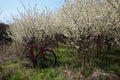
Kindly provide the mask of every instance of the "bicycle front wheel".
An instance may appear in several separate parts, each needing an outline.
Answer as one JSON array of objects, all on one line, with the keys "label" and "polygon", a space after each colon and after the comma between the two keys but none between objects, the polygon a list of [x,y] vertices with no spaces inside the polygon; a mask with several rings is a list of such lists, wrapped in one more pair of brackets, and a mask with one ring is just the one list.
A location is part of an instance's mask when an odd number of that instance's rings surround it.
[{"label": "bicycle front wheel", "polygon": [[43,50],[43,54],[38,54],[36,57],[37,61],[37,65],[40,67],[44,67],[45,68],[50,67],[54,67],[56,63],[56,56],[54,52],[50,50],[46,49],[48,50]]}]

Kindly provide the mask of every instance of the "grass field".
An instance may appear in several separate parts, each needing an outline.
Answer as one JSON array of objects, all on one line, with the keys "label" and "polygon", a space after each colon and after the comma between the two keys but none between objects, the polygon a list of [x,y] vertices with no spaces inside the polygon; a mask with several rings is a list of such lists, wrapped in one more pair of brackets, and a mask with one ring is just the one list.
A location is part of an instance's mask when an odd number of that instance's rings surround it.
[{"label": "grass field", "polygon": [[[85,76],[83,79],[82,77],[81,73],[80,75],[81,66],[77,66],[80,64],[76,62],[77,53],[74,50],[72,51],[67,50],[63,48],[59,48],[56,52],[57,58],[57,63],[55,67],[53,68],[39,68],[37,67],[33,68],[29,68],[24,65],[23,60],[22,62],[19,58],[15,60],[12,60],[0,63],[0,80],[83,80],[81,79],[89,80],[89,77],[93,74],[95,73],[97,76],[97,72],[103,74],[104,72],[104,75],[101,79],[102,80],[108,80],[108,78],[104,76],[108,76],[108,74],[110,74],[115,77],[115,76],[119,76],[120,72],[120,64],[119,59],[120,61],[120,54],[119,56],[120,50],[120,49],[115,49],[110,51],[109,55],[106,54],[104,60],[100,61],[96,62],[98,63],[93,62],[91,67],[87,68],[85,71]],[[100,79],[95,79],[95,80],[99,80]],[[114,78],[112,79],[114,80]]]}]

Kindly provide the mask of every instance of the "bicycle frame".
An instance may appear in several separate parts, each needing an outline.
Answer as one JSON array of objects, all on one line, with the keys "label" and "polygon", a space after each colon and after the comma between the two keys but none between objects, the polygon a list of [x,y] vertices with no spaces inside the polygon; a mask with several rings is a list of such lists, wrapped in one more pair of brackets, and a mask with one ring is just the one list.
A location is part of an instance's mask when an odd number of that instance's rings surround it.
[{"label": "bicycle frame", "polygon": [[[44,60],[42,61],[43,63],[46,62],[50,63],[52,63],[48,65],[54,66],[56,63],[56,56],[54,52],[44,47],[43,47],[41,42],[43,42],[44,40],[44,35],[45,37],[44,33],[45,34],[44,30],[38,30],[43,32],[41,41],[40,40],[40,44],[39,42],[37,43],[35,38],[34,35],[32,36],[31,40],[27,41],[25,38],[26,45],[25,43],[24,49],[25,49],[23,53],[24,54],[23,58],[28,58],[28,60],[31,59],[29,60],[33,60],[31,61],[37,65],[39,65],[39,63],[42,63],[38,61],[40,60]],[[53,60],[51,61],[50,59],[50,62],[48,60],[49,57],[47,56],[52,56]],[[50,54],[51,55],[46,55],[46,54]]]},{"label": "bicycle frame", "polygon": [[[35,44],[32,44],[25,46],[25,50],[28,50],[29,54],[26,56],[33,60],[35,60],[36,56],[36,55],[40,54],[43,58],[45,57],[43,52],[45,49],[39,45]],[[38,49],[38,52],[35,56],[34,51],[36,48],[36,52]]]},{"label": "bicycle frame", "polygon": [[[33,34],[33,36],[32,40],[28,41],[29,42],[25,41],[27,44],[25,44],[25,50],[28,50],[30,54],[27,56],[30,57],[32,59],[33,59],[37,56],[34,55],[34,49],[38,50],[38,54],[42,54],[44,56],[43,52],[44,48],[42,47],[40,46],[42,45],[38,45],[35,43],[31,43],[31,41],[34,42],[35,41],[35,37],[34,36],[35,32],[33,32],[32,36]],[[45,32],[44,30],[38,30],[36,31],[41,31],[42,33],[42,37],[41,41],[43,41],[44,36]]]}]

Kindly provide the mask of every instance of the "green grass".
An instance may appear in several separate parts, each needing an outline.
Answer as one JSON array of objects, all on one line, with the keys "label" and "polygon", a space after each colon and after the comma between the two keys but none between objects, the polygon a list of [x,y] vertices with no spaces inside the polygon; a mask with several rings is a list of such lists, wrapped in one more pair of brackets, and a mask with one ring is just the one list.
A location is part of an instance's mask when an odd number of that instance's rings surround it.
[{"label": "green grass", "polygon": [[21,78],[22,75],[18,72],[15,72],[10,78],[10,80],[22,80],[22,76]]},{"label": "green grass", "polygon": [[[57,63],[55,67],[53,68],[37,68],[39,67],[32,68],[28,68],[24,66],[22,61],[20,60],[9,61],[2,63],[0,63],[0,80],[70,80],[70,76],[66,75],[67,74],[63,71],[66,70],[70,71],[74,74],[70,75],[74,77],[75,78],[71,80],[78,80],[80,75],[79,74],[81,67],[76,65],[79,65],[79,60],[77,64],[77,60],[76,58],[78,57],[76,52],[73,50],[69,51],[71,50],[67,50],[64,48],[60,48],[56,51],[55,52],[57,56]],[[108,72],[116,74],[116,73],[120,73],[120,64],[119,59],[120,61],[120,54],[119,56],[120,50],[120,49],[114,49],[109,52],[109,55],[105,55],[102,61],[99,61],[99,63],[95,63],[95,62],[92,63],[93,65],[85,70],[85,76],[87,77],[91,74],[97,69],[100,69],[105,71]],[[67,69],[66,67],[67,64]]]},{"label": "green grass", "polygon": [[[19,60],[13,61],[9,61],[2,63],[1,64],[1,68],[3,71],[3,73],[1,73],[3,78],[2,79],[7,80],[67,80],[67,79],[66,75],[65,77],[63,73],[64,65],[70,61],[70,60],[67,55],[68,54],[64,54],[67,52],[63,49],[58,50],[58,53],[56,53],[57,57],[57,63],[55,67],[53,68],[37,68],[39,67],[33,68],[28,68],[23,65],[24,63],[24,62]],[[4,77],[5,77],[7,78],[4,79]],[[9,74],[11,75],[6,75]]]},{"label": "green grass", "polygon": [[95,61],[95,64],[93,65],[97,66],[102,69],[109,72],[110,71],[111,73],[111,71],[115,73],[120,73],[120,49],[113,49],[109,51],[106,51],[102,53],[104,55],[101,55],[99,60],[101,61]]},{"label": "green grass", "polygon": [[37,71],[35,72],[30,80],[65,80],[65,77],[62,73],[62,68],[50,68],[48,69],[37,69]]},{"label": "green grass", "polygon": [[[60,67],[50,68],[36,68],[38,67],[34,68],[29,68],[29,69],[25,67],[21,66],[21,67],[16,66],[19,64],[13,63],[9,64],[11,65],[7,65],[7,64],[3,66],[2,65],[3,72],[1,72],[2,78],[2,80],[53,80],[51,79],[56,80],[66,80],[68,79],[64,76],[63,71],[64,67]],[[19,65],[21,65],[20,63]]]}]

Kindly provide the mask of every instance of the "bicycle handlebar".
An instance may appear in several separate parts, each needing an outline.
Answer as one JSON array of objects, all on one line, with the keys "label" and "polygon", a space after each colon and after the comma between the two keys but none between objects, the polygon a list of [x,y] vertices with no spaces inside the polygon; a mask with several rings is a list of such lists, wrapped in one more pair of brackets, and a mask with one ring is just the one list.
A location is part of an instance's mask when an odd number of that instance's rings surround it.
[{"label": "bicycle handlebar", "polygon": [[38,31],[42,31],[43,33],[44,35],[45,33],[45,31],[43,30],[36,30]]},{"label": "bicycle handlebar", "polygon": [[[31,40],[27,41],[25,39],[25,42],[30,43],[34,43],[35,41],[35,36],[34,35],[35,31],[32,35],[33,35]],[[41,39],[42,41],[45,35],[45,31],[43,30],[36,30],[36,32],[39,31],[43,32],[42,33],[41,36],[42,34],[42,39]]]},{"label": "bicycle handlebar", "polygon": [[44,38],[45,32],[44,30],[39,30],[37,31],[42,31],[43,33],[42,34],[42,38]]}]

